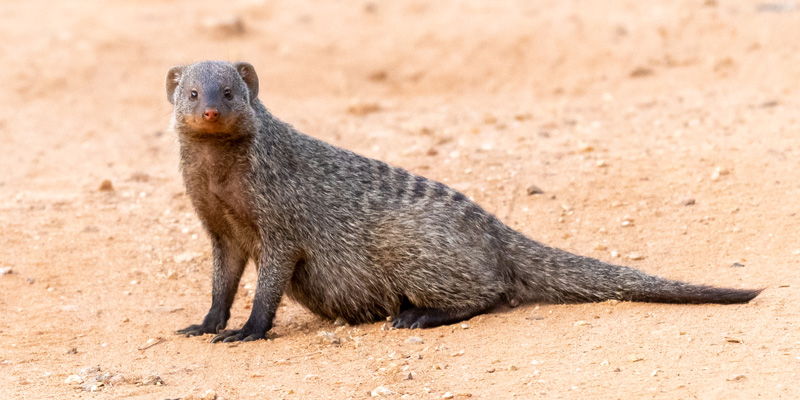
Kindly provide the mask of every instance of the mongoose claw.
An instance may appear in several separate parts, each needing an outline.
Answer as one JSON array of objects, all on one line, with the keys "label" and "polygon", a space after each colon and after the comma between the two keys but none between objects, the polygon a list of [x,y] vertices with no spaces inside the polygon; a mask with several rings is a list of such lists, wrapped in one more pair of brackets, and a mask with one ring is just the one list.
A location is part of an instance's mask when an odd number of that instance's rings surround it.
[{"label": "mongoose claw", "polygon": [[215,337],[211,339],[211,343],[223,342],[224,343],[234,342],[238,341],[247,342],[265,338],[264,334],[253,333],[249,335],[242,330],[226,330],[218,333]]},{"label": "mongoose claw", "polygon": [[177,331],[174,333],[188,337],[193,336],[197,336],[202,335],[206,333],[204,330],[202,325],[195,324]]},{"label": "mongoose claw", "polygon": [[426,328],[435,325],[430,323],[428,314],[424,310],[418,309],[411,309],[400,313],[392,322],[392,328],[401,329],[405,328],[409,329]]},{"label": "mongoose claw", "polygon": [[194,324],[184,328],[176,331],[175,334],[182,335],[187,337],[196,336],[200,336],[209,333],[218,333],[224,329],[224,324],[216,324],[216,326],[209,326],[205,324]]},{"label": "mongoose claw", "polygon": [[471,317],[486,311],[490,307],[483,307],[470,310],[455,311],[438,309],[411,308],[402,312],[395,317],[392,326],[398,329],[404,328],[413,329],[421,328],[420,329],[436,327],[451,324],[471,318]]}]

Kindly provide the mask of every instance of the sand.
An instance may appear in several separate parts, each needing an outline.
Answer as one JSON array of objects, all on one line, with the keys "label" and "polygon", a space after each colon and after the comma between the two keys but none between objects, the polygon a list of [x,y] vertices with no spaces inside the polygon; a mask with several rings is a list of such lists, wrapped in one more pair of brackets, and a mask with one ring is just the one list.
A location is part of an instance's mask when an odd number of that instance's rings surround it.
[{"label": "sand", "polygon": [[[0,324],[0,399],[171,399],[195,397],[234,399],[361,399],[382,393],[394,398],[427,399],[595,398],[660,399],[797,398],[800,367],[800,126],[798,122],[800,70],[800,11],[796,3],[710,0],[704,2],[428,1],[157,1],[139,0],[62,2],[8,0],[3,3],[0,136],[0,270]],[[385,330],[382,323],[338,327],[285,299],[267,341],[231,344],[209,344],[210,336],[185,338],[172,332],[202,319],[210,304],[210,245],[183,189],[163,81],[170,66],[206,59],[245,60],[255,65],[261,80],[260,98],[274,114],[312,136],[444,182],[465,193],[508,224],[542,243],[671,278],[731,287],[767,288],[755,301],[745,305],[673,305],[615,302],[569,305],[529,304],[480,316],[461,324],[427,330]],[[252,265],[241,282],[229,327],[240,327],[247,319],[256,282]],[[531,184],[545,193],[528,195]]]}]

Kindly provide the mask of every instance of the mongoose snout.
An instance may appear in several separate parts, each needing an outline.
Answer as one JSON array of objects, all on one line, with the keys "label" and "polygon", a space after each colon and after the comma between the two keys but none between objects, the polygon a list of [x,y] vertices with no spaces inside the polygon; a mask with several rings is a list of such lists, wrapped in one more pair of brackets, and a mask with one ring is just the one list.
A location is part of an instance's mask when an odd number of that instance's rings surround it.
[{"label": "mongoose snout", "polygon": [[214,108],[206,108],[206,109],[203,115],[205,120],[212,123],[218,121],[219,117],[219,113],[218,109]]}]

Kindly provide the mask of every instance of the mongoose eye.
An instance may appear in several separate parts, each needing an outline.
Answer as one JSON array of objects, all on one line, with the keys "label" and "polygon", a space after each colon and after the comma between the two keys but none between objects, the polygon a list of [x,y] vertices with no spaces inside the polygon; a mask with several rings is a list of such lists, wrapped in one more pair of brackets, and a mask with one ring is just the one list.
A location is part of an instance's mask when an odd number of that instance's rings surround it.
[{"label": "mongoose eye", "polygon": [[230,88],[225,88],[223,92],[225,98],[227,99],[231,99],[232,97],[232,92]]},{"label": "mongoose eye", "polygon": [[190,94],[190,97],[193,99],[197,99],[198,96],[198,92],[196,90],[192,90]]}]

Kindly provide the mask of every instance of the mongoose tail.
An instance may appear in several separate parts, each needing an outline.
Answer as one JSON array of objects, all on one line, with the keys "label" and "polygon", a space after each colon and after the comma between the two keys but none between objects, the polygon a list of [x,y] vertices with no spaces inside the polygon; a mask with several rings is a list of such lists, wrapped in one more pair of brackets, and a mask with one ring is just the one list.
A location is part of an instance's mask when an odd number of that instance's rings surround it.
[{"label": "mongoose tail", "polygon": [[761,293],[763,289],[743,289],[723,288],[687,283],[647,274],[633,268],[606,263],[596,259],[577,255],[549,247],[523,237],[525,243],[517,247],[511,262],[518,265],[520,301],[542,301],[558,303],[591,302],[610,300],[690,304],[714,303],[721,304],[747,303]]}]

